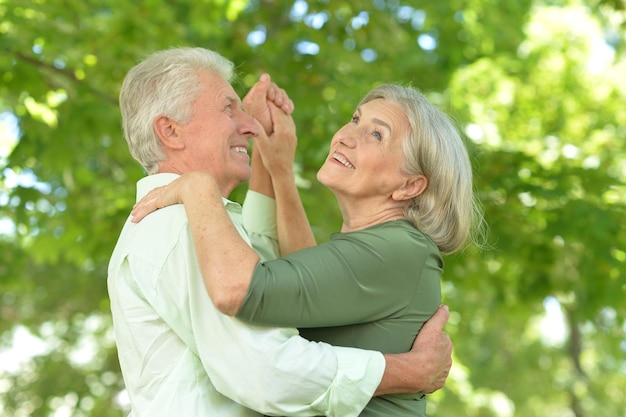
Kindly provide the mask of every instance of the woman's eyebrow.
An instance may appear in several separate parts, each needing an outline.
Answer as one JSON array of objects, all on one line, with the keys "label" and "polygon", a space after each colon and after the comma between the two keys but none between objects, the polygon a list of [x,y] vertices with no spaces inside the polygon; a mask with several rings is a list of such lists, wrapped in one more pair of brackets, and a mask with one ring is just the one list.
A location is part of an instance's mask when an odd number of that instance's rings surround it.
[{"label": "woman's eyebrow", "polygon": [[377,118],[373,118],[372,121],[375,125],[376,124],[380,125],[384,127],[390,132],[391,132],[391,127],[389,124],[382,120]]},{"label": "woman's eyebrow", "polygon": [[[371,119],[373,123],[384,127],[385,128],[390,132],[392,132],[391,126],[389,124],[382,120],[377,118],[373,118]],[[362,111],[360,106],[356,109],[356,114],[357,112],[360,117],[362,116]]]}]

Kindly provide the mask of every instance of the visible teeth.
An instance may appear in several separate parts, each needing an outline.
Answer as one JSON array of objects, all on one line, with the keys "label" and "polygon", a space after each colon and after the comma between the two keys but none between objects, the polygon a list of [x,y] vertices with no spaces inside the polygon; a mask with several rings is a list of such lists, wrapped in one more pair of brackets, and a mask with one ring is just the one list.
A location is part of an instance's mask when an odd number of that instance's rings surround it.
[{"label": "visible teeth", "polygon": [[352,169],[355,169],[354,165],[351,164],[344,156],[340,154],[335,152],[332,157],[341,163],[345,166]]},{"label": "visible teeth", "polygon": [[246,148],[241,146],[231,148],[236,152],[245,153],[247,153],[247,149]]}]

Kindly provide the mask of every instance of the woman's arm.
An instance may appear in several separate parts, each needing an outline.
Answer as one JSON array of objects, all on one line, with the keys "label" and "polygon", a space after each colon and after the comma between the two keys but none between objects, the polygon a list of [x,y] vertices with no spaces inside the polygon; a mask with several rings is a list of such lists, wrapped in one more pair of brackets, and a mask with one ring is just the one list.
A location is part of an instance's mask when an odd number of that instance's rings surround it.
[{"label": "woman's arm", "polygon": [[296,130],[292,117],[281,111],[271,103],[269,105],[274,122],[274,133],[268,136],[261,134],[255,139],[255,151],[258,151],[263,163],[270,175],[274,196],[276,200],[276,215],[278,238],[281,256],[309,247],[317,245],[316,243],[296,186],[293,162],[297,143]]},{"label": "woman's arm", "polygon": [[[199,262],[207,290],[216,307],[225,314],[234,315],[239,311],[247,293],[254,268],[259,261],[259,257],[239,235],[225,209],[223,201],[214,179],[209,173],[195,172],[188,173],[166,186],[153,190],[136,205],[132,212],[133,221],[137,222],[154,210],[173,204],[184,203]],[[299,197],[293,174],[293,155],[295,151],[295,125],[292,118],[273,104],[268,102],[274,124],[274,132],[269,137],[261,130],[257,139],[264,165],[272,176],[277,207],[277,223],[279,244],[282,252],[291,252],[300,248],[314,245],[315,241]],[[280,147],[292,147],[286,152]]]},{"label": "woman's arm", "polygon": [[[260,264],[258,255],[243,241],[229,218],[214,180],[208,173],[195,172],[186,174],[167,186],[155,189],[137,204],[132,213],[135,222],[154,210],[171,204],[184,203],[206,288],[216,307],[225,314],[235,315],[259,323],[285,326],[314,327],[364,322],[387,316],[402,308],[418,281],[429,280],[428,291],[438,303],[439,296],[439,280],[441,259],[437,251],[422,234],[413,231],[411,225],[397,226],[400,230],[385,228],[384,232],[363,231],[344,235],[339,240],[292,254],[286,258]],[[351,309],[343,309],[341,314],[335,314],[336,306],[351,305]]]},{"label": "woman's arm", "polygon": [[249,189],[276,199],[278,239],[282,255],[316,244],[297,190],[293,165],[297,142],[295,125],[291,117],[294,107],[286,92],[271,81],[268,74],[263,74],[243,100],[246,111],[257,119],[263,128],[265,135],[261,134],[256,138],[251,156],[252,175],[249,185]]},{"label": "woman's arm", "polygon": [[[280,107],[285,114],[291,114],[293,111],[293,104],[285,92],[270,80],[269,74],[263,73],[259,80],[249,91],[243,99],[243,104],[245,111],[256,119],[260,124],[267,136],[274,132],[274,125],[269,107],[270,102]],[[249,183],[249,189],[260,193],[272,198],[274,198],[274,193],[270,174],[263,164],[258,148],[254,146],[251,158],[252,176]]]},{"label": "woman's arm", "polygon": [[326,243],[257,265],[246,297],[237,317],[257,324],[304,328],[337,326],[365,323],[405,314],[410,304],[412,316],[423,321],[430,316],[441,300],[440,278],[442,261],[436,247],[422,234],[417,231],[411,232],[412,225],[383,225],[371,230],[343,234]]},{"label": "woman's arm", "polygon": [[131,213],[134,222],[138,222],[149,213],[159,208],[178,203],[184,203],[199,263],[206,288],[215,306],[223,313],[233,315],[239,310],[248,290],[252,273],[260,258],[240,236],[225,209],[223,200],[214,179],[210,174],[202,172],[189,172],[168,185],[154,189],[138,202]]}]

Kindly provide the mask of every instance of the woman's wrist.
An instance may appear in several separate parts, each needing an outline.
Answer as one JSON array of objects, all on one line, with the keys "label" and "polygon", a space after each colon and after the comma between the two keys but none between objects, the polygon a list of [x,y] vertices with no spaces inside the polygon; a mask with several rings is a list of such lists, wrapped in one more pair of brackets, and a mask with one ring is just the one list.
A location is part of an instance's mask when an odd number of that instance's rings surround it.
[{"label": "woman's wrist", "polygon": [[197,196],[199,190],[206,190],[211,194],[219,194],[215,180],[210,173],[199,171],[193,171],[181,177],[181,184],[178,195],[180,202],[184,204]]}]

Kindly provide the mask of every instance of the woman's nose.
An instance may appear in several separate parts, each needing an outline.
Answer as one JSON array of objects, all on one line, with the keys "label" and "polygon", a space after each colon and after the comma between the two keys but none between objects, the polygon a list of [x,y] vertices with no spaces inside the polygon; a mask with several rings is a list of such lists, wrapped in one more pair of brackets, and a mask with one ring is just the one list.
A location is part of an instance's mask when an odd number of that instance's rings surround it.
[{"label": "woman's nose", "polygon": [[338,142],[349,148],[352,148],[356,146],[355,132],[354,129],[350,129],[346,127],[343,127],[336,133],[334,139],[333,137],[333,142]]}]

